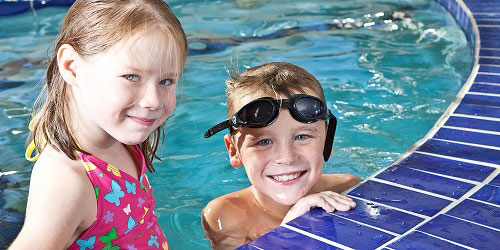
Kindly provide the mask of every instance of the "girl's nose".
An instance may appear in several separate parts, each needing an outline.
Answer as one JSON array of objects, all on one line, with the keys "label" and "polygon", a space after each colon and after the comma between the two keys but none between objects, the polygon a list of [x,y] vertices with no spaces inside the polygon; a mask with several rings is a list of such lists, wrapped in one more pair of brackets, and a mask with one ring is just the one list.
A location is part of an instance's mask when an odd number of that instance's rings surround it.
[{"label": "girl's nose", "polygon": [[148,83],[143,89],[142,94],[139,100],[139,103],[140,107],[141,107],[153,110],[160,108],[162,99],[159,87],[159,84]]}]

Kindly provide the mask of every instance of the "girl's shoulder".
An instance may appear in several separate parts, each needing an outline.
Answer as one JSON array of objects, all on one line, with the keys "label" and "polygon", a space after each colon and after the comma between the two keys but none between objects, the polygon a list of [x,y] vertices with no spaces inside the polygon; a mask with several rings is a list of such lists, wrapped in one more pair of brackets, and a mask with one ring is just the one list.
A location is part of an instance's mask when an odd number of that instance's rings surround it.
[{"label": "girl's shoulder", "polygon": [[90,226],[96,215],[96,201],[93,187],[80,160],[71,160],[61,152],[56,150],[52,147],[46,146],[33,168],[31,176],[25,224],[23,230],[35,240],[48,241],[51,237],[47,238],[49,232],[62,242],[45,242],[49,245],[53,246],[57,245],[62,248],[67,247],[69,243],[74,241],[82,231]]},{"label": "girl's shoulder", "polygon": [[79,179],[82,177],[86,177],[85,171],[80,160],[73,160],[68,157],[62,152],[49,145],[47,145],[41,154],[34,166],[32,174],[32,178],[36,178],[39,176],[43,176],[43,178],[52,179],[56,178],[64,177],[72,179]]}]

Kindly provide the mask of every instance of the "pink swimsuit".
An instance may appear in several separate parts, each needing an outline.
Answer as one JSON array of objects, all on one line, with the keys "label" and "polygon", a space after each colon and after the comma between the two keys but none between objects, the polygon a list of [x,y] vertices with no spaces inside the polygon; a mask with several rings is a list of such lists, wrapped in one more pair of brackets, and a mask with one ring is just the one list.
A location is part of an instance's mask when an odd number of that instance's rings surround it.
[{"label": "pink swimsuit", "polygon": [[145,173],[146,165],[143,154],[135,144],[134,146],[135,152],[134,157],[142,162],[141,172],[139,180],[94,156],[80,153],[79,156],[83,162],[89,178],[95,190],[97,202],[97,215],[94,223],[67,249],[131,249],[169,249],[167,241],[158,223],[158,218],[154,214],[155,201],[152,188]]}]

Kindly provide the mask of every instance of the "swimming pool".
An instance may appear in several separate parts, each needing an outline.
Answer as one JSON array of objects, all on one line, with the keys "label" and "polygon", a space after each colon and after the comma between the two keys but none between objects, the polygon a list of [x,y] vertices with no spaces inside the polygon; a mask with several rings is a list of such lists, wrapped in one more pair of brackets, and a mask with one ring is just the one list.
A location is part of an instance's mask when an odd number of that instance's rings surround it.
[{"label": "swimming pool", "polygon": [[[448,13],[433,1],[309,1],[305,4],[301,1],[189,1],[167,1],[183,24],[191,44],[192,53],[188,58],[183,86],[180,90],[178,107],[168,122],[166,143],[159,151],[165,161],[156,163],[158,173],[151,175],[158,202],[157,213],[173,249],[201,249],[209,247],[200,224],[199,213],[206,203],[217,196],[249,186],[243,169],[235,170],[229,166],[221,134],[209,140],[203,138],[204,131],[225,116],[224,81],[230,57],[242,67],[251,66],[271,61],[289,61],[305,68],[318,78],[323,85],[329,106],[339,119],[335,154],[326,165],[325,173],[350,173],[365,177],[391,162],[427,133],[455,96],[470,72],[472,63],[472,53],[462,32]],[[23,159],[28,110],[37,94],[33,89],[43,74],[43,66],[40,59],[47,55],[47,49],[57,33],[58,24],[66,12],[66,8],[46,8],[36,11],[0,18],[0,79],[4,79],[0,89],[0,105],[4,113],[0,117],[0,173],[0,227],[2,231],[0,242],[8,243],[7,227],[22,223],[31,164]],[[280,31],[303,26],[303,32],[285,36]],[[197,38],[209,38],[217,47],[210,47],[208,42]],[[326,24],[332,24],[332,30],[321,30]]]}]

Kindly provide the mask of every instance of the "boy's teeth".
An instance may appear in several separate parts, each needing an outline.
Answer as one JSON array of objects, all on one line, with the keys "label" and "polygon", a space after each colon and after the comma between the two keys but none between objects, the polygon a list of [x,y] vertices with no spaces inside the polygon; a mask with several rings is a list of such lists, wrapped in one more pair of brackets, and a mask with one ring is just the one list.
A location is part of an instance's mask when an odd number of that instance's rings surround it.
[{"label": "boy's teeth", "polygon": [[288,175],[284,175],[270,176],[274,179],[278,181],[284,182],[282,181],[288,181],[293,180],[299,177],[301,173],[296,173],[294,174]]}]

